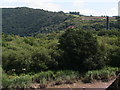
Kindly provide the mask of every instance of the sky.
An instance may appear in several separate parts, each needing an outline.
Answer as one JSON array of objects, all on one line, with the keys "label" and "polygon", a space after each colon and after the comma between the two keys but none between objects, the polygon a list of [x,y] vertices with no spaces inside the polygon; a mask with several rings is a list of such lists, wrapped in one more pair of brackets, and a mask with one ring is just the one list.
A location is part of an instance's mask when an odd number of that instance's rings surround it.
[{"label": "sky", "polygon": [[22,7],[26,7],[38,9],[42,9],[50,11],[61,11],[68,12],[73,11],[80,12],[80,14],[88,15],[99,16],[117,16],[118,14],[118,1],[120,1],[120,0],[0,0],[1,4],[0,2],[0,8],[9,8]]}]

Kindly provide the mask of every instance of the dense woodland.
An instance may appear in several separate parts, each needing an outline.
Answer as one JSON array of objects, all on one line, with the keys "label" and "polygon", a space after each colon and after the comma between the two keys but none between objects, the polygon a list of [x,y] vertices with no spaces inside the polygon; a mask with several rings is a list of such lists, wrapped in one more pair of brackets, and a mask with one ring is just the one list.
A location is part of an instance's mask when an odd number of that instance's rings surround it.
[{"label": "dense woodland", "polygon": [[[110,30],[106,30],[106,25],[105,20],[89,20],[83,21],[85,20],[80,20],[81,16],[67,15],[62,12],[52,12],[41,10],[36,10],[28,8],[15,8],[13,9],[3,9],[3,24],[2,45],[3,53],[2,58],[3,66],[2,64],[3,74],[3,88],[10,88],[12,87],[17,88],[23,88],[30,87],[30,83],[38,83],[46,85],[48,82],[53,81],[57,84],[66,83],[70,83],[80,79],[84,82],[91,82],[95,79],[96,80],[100,80],[107,81],[114,77],[116,72],[119,68],[120,64],[120,34],[119,21],[116,19],[110,21]],[[40,33],[44,31],[46,33]]]},{"label": "dense woodland", "polygon": [[[24,7],[19,7],[17,8],[3,8],[2,11],[2,15],[3,19],[2,23],[3,32],[7,34],[11,34],[23,36],[33,36],[39,33],[49,33],[55,31],[63,30],[69,27],[70,26],[74,26],[87,30],[91,30],[89,29],[96,30],[100,30],[106,28],[106,20],[99,20],[99,19],[96,21],[93,20],[89,21],[81,21],[80,18],[81,15],[75,15],[71,13],[72,14],[65,14],[65,13],[61,11],[57,12],[53,12],[45,11],[41,9],[35,9]],[[118,28],[120,28],[118,23],[114,20],[113,19],[110,23],[111,29]]]},{"label": "dense woodland", "polygon": [[9,34],[13,34],[23,36],[32,36],[37,33],[48,33],[54,31],[65,29],[65,28],[70,24],[65,22],[65,21],[73,17],[71,16],[65,15],[64,13],[60,12],[56,13],[58,12],[53,12],[45,11],[41,9],[35,9],[24,7],[19,8],[19,7],[17,8],[4,8],[2,9],[3,19],[3,32]]}]

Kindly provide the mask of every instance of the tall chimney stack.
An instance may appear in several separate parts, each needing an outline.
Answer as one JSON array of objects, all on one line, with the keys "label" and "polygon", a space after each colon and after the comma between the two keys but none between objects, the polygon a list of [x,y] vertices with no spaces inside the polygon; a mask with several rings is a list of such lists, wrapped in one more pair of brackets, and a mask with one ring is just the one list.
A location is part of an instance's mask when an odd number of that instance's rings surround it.
[{"label": "tall chimney stack", "polygon": [[106,19],[107,19],[106,24],[106,29],[109,30],[109,16],[107,16]]}]

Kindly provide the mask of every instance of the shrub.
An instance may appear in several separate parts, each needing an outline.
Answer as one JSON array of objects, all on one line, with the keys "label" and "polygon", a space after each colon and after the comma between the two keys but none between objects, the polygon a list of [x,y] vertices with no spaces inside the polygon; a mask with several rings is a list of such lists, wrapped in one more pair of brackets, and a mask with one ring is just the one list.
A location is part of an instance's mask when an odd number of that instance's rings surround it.
[{"label": "shrub", "polygon": [[55,79],[56,83],[72,83],[76,80],[78,80],[80,76],[79,73],[80,72],[69,70],[66,70],[62,71],[57,71],[55,74]]},{"label": "shrub", "polygon": [[118,68],[106,67],[104,69],[98,70],[88,71],[85,75],[83,81],[83,82],[88,83],[93,82],[91,81],[97,80],[108,81],[116,76],[116,74],[115,74],[118,70]]},{"label": "shrub", "polygon": [[120,34],[119,30],[115,29],[111,30],[103,30],[99,31],[98,36],[120,36]]},{"label": "shrub", "polygon": [[32,80],[31,76],[27,75],[15,76],[9,76],[9,77],[5,74],[3,74],[2,87],[5,88],[28,88],[32,82]]},{"label": "shrub", "polygon": [[34,83],[35,82],[42,84],[46,84],[47,82],[48,81],[53,80],[54,76],[54,73],[51,71],[45,71],[47,72],[42,72],[35,74],[32,78]]},{"label": "shrub", "polygon": [[42,84],[47,84],[47,82],[54,81],[56,83],[60,83],[58,84],[65,82],[63,83],[67,82],[74,81],[78,79],[79,77],[79,73],[77,71],[63,70],[65,71],[60,70],[62,71],[57,71],[53,72],[51,71],[41,72],[34,75],[32,79],[33,79],[33,82],[36,82]]},{"label": "shrub", "polygon": [[119,48],[115,50],[111,50],[109,56],[110,60],[109,61],[109,65],[115,67],[119,67],[120,65],[120,48]]},{"label": "shrub", "polygon": [[50,68],[55,66],[56,64],[56,60],[55,62],[54,58],[52,58],[52,55],[50,55],[52,51],[49,51],[51,50],[46,48],[42,47],[44,48],[38,48],[32,53],[31,58],[32,58],[31,63],[31,69],[33,72],[37,72],[44,71],[50,69]]},{"label": "shrub", "polygon": [[67,79],[68,75],[70,78],[71,79],[77,79],[79,77],[79,73],[76,71],[69,70],[66,70],[62,71],[57,71],[55,75],[56,78],[58,78],[62,77],[63,79]]}]

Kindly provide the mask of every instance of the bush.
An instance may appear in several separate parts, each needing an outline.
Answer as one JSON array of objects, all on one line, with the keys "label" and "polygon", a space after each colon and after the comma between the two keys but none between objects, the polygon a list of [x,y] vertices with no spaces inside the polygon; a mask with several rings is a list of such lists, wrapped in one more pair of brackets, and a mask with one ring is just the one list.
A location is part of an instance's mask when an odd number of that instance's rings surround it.
[{"label": "bush", "polygon": [[111,30],[103,30],[99,31],[98,36],[120,36],[120,34],[119,30],[115,29]]},{"label": "bush", "polygon": [[53,72],[51,71],[41,72],[34,75],[32,79],[33,79],[33,82],[36,82],[42,84],[46,84],[51,81],[54,81],[56,83],[60,83],[58,84],[62,83],[60,84],[68,82],[73,82],[78,79],[79,79],[80,76],[78,72],[76,71],[64,70],[62,71],[57,71]]},{"label": "bush", "polygon": [[85,60],[84,59],[83,65],[84,63],[84,69],[87,70],[91,70],[102,69],[105,65],[105,63],[106,57],[104,57],[104,53],[98,52],[100,53],[97,53],[93,56],[90,57]]},{"label": "bush", "polygon": [[3,74],[2,87],[5,88],[27,88],[31,85],[32,81],[32,80],[31,76],[27,75],[15,76],[9,76],[9,77],[5,74]]},{"label": "bush", "polygon": [[34,51],[31,56],[32,60],[31,61],[31,70],[34,72],[40,72],[41,71],[50,69],[55,66],[57,62],[55,60],[52,56],[51,54],[52,50],[45,48],[38,48],[40,49],[36,48],[38,49]]},{"label": "bush", "polygon": [[[27,72],[30,70],[31,59],[30,55],[31,56],[30,52],[27,51],[29,50],[18,50],[20,51],[16,50],[18,51],[14,50],[16,51],[12,50],[7,50],[9,51],[3,51],[3,57],[2,55],[3,64],[3,68],[6,72],[10,74],[15,73],[20,74],[20,73],[24,73],[24,69],[23,71],[24,68],[26,73]],[[13,71],[14,68],[14,72]]]},{"label": "bush", "polygon": [[63,80],[69,80],[67,79],[71,80],[75,80],[79,78],[80,77],[78,72],[77,71],[65,70],[63,71],[57,71],[55,74],[55,78],[57,79],[61,78]]},{"label": "bush", "polygon": [[109,63],[110,66],[116,67],[120,67],[120,48],[118,48],[118,49],[110,51],[109,58],[110,58]]},{"label": "bush", "polygon": [[35,82],[42,84],[46,84],[48,80],[49,81],[53,80],[54,76],[54,73],[51,71],[45,71],[47,72],[42,72],[35,74],[32,78],[34,83]]}]

